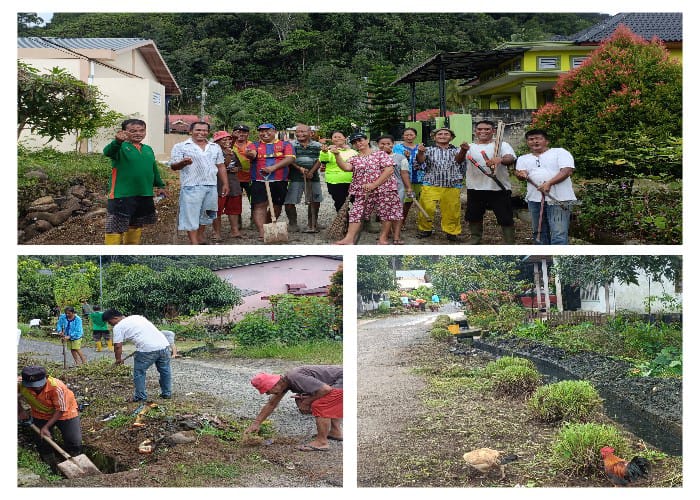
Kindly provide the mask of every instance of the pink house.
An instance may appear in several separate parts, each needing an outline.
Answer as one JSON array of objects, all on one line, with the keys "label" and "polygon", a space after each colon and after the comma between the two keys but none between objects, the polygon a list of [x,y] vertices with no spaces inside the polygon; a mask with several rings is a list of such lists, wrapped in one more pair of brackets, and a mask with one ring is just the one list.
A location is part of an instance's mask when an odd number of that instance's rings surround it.
[{"label": "pink house", "polygon": [[272,295],[290,293],[297,295],[327,295],[327,289],[330,284],[331,277],[342,263],[342,257],[326,256],[293,256],[287,257],[271,257],[267,262],[243,265],[214,271],[217,276],[241,290],[243,304],[235,308],[230,317],[231,320],[239,320],[245,313],[269,306],[268,297]]}]

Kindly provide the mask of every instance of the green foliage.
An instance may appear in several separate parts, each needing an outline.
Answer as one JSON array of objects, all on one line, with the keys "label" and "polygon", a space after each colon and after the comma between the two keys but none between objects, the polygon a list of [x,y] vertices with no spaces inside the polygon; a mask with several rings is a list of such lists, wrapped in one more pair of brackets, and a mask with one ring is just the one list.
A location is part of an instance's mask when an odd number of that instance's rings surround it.
[{"label": "green foliage", "polygon": [[242,346],[247,347],[266,344],[274,341],[278,336],[279,327],[269,319],[264,311],[258,311],[246,314],[243,319],[236,324],[233,330],[237,343]]},{"label": "green foliage", "polygon": [[681,277],[682,265],[682,257],[671,255],[658,255],[654,256],[636,255],[569,255],[556,257],[555,270],[563,283],[579,285],[595,285],[602,286],[612,282],[616,279],[627,284],[631,283],[638,284],[639,273],[643,272],[655,281],[659,281],[663,276],[672,282]]},{"label": "green foliage", "polygon": [[501,305],[514,302],[514,294],[506,291],[482,289],[465,291],[466,300],[465,301],[469,308],[470,313],[480,313],[498,310]]},{"label": "green foliage", "polygon": [[369,75],[369,79],[367,83],[367,111],[370,131],[372,137],[377,137],[383,134],[390,133],[401,121],[401,102],[405,101],[405,89],[391,84],[398,76],[390,65],[374,65]]},{"label": "green foliage", "polygon": [[565,421],[570,422],[589,422],[602,407],[602,400],[593,386],[587,381],[562,381],[560,382],[539,387],[528,401],[528,407],[538,419],[547,422]]},{"label": "green foliage", "polygon": [[[561,76],[555,87],[555,101],[542,108],[533,115],[533,127],[547,129],[555,142],[566,146],[577,160],[576,171],[585,177],[622,178],[638,175],[681,175],[678,133],[682,128],[682,65],[671,57],[659,39],[648,42],[633,34],[628,28],[620,26],[611,38],[594,51],[582,66]],[[624,153],[619,149],[624,143]]]},{"label": "green foliage", "polygon": [[27,126],[34,133],[52,140],[61,141],[66,134],[73,133],[79,134],[79,139],[94,137],[100,127],[113,126],[122,117],[109,109],[103,101],[103,96],[96,87],[87,84],[75,78],[65,69],[54,67],[48,73],[42,74],[35,68],[18,60],[18,136]]},{"label": "green foliage", "polygon": [[45,480],[52,483],[62,481],[63,477],[52,472],[50,467],[46,462],[42,461],[38,453],[18,446],[17,449],[17,465],[21,468],[27,469],[36,474]]},{"label": "green foliage", "polygon": [[291,295],[277,295],[270,299],[273,306],[274,320],[278,327],[279,339],[286,344],[293,344],[300,341],[330,338],[334,339],[338,333],[332,329],[336,325],[335,308],[329,301],[328,297],[299,297]]},{"label": "green foliage", "polygon": [[564,425],[557,435],[552,448],[555,465],[559,470],[580,475],[592,474],[601,471],[601,462],[600,449],[605,446],[612,446],[620,456],[628,456],[630,448],[627,443],[614,426],[590,423],[573,423]]},{"label": "green foliage", "polygon": [[46,274],[38,273],[43,267],[40,262],[32,258],[19,256],[18,261],[17,297],[18,301],[18,320],[26,322],[34,318],[44,319],[49,317],[51,308],[55,305],[53,302],[53,287],[52,278]]},{"label": "green foliage", "polygon": [[492,376],[493,380],[493,388],[495,393],[500,396],[509,396],[519,398],[524,397],[532,393],[541,382],[541,376],[537,370],[527,366],[517,365],[511,365],[494,372]]},{"label": "green foliage", "polygon": [[396,288],[395,281],[395,276],[390,264],[390,257],[378,255],[357,256],[357,292],[364,298],[369,298],[376,294],[386,291],[392,290]]},{"label": "green foliage", "polygon": [[354,128],[353,123],[361,121],[356,117],[353,118],[344,116],[333,116],[322,122],[321,123],[319,132],[321,137],[331,138],[330,137],[334,131],[341,131],[347,138]]},{"label": "green foliage", "polygon": [[515,328],[524,323],[528,313],[526,309],[517,304],[504,304],[499,309],[498,313],[488,312],[477,314],[472,314],[469,316],[470,324],[489,332],[499,334],[503,334],[508,333]]},{"label": "green foliage", "polygon": [[582,202],[579,208],[579,212],[572,227],[572,231],[587,238],[613,237],[620,241],[627,239],[635,239],[647,244],[682,244],[682,185],[679,181],[668,184],[656,184],[652,186],[640,188],[633,188],[623,184],[610,184],[603,182],[586,182],[576,195]]},{"label": "green foliage", "polygon": [[452,335],[447,328],[439,327],[434,326],[430,332],[430,336],[433,340],[440,341],[449,341],[452,339]]},{"label": "green foliage", "polygon": [[631,371],[631,375],[641,376],[664,377],[681,377],[683,373],[682,358],[682,353],[680,349],[676,347],[664,347],[653,360],[639,363]]},{"label": "green foliage", "polygon": [[682,330],[680,326],[675,324],[669,325],[663,323],[657,324],[644,321],[637,321],[628,323],[620,330],[616,332],[622,337],[626,351],[627,356],[639,359],[652,359],[665,348],[670,347],[674,347],[680,350],[682,347]]},{"label": "green foliage", "polygon": [[254,344],[249,346],[237,346],[235,351],[236,355],[244,358],[259,359],[282,359],[298,361],[309,364],[334,364],[339,365],[343,363],[343,346],[342,342],[331,340],[315,340],[313,341],[304,341],[291,345],[281,345],[277,343]]},{"label": "green foliage", "polygon": [[487,376],[492,376],[502,370],[513,366],[524,367],[532,369],[536,369],[533,362],[525,358],[513,356],[502,356],[496,360],[488,363],[484,369],[484,374]]},{"label": "green foliage", "polygon": [[551,334],[549,327],[546,323],[538,319],[531,323],[523,324],[517,326],[510,332],[515,336],[536,340],[543,340],[549,337]]},{"label": "green foliage", "polygon": [[[519,257],[513,256],[442,256],[436,262],[424,261],[419,263],[425,264],[432,281],[434,291],[442,297],[448,297],[455,300],[464,292],[481,289],[496,290],[514,293],[523,289],[524,283],[518,280],[519,272]],[[416,259],[406,259],[407,263]]]},{"label": "green foliage", "polygon": [[98,268],[93,262],[85,262],[59,266],[52,266],[53,278],[53,295],[56,304],[62,309],[68,306],[73,306],[77,309],[83,300],[90,301],[95,292],[98,276]]},{"label": "green foliage", "polygon": [[449,315],[446,315],[442,314],[437,316],[437,317],[433,323],[433,327],[441,328],[445,328],[449,325],[453,323],[453,322]]},{"label": "green foliage", "polygon": [[111,419],[107,421],[105,425],[110,428],[116,428],[127,427],[131,425],[135,421],[135,417],[131,415],[126,414],[120,414]]},{"label": "green foliage", "polygon": [[223,98],[213,109],[216,126],[223,128],[230,128],[237,123],[247,123],[253,128],[259,124],[265,122],[273,123],[279,131],[294,125],[295,121],[295,114],[290,108],[281,102],[270,93],[260,89],[250,88]]},{"label": "green foliage", "polygon": [[[675,312],[682,312],[682,301],[677,297],[667,293],[663,293],[659,296],[651,296],[645,297],[644,301],[646,309],[649,313],[659,313],[661,314]],[[654,308],[654,304],[659,304],[659,308]]]}]

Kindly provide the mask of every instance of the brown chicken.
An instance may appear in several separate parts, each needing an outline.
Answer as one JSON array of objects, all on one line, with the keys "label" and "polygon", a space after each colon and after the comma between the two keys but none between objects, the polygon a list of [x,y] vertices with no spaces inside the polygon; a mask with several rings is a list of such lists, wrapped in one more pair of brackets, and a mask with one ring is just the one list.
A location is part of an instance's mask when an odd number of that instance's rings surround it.
[{"label": "brown chicken", "polygon": [[505,476],[505,465],[518,459],[518,456],[512,454],[504,455],[499,451],[487,448],[480,448],[463,454],[463,458],[467,464],[486,475],[490,471],[499,468],[502,480]]},{"label": "brown chicken", "polygon": [[651,470],[651,464],[647,459],[638,456],[633,458],[629,461],[624,460],[614,455],[614,449],[610,447],[604,447],[600,450],[603,460],[605,473],[615,486],[626,486],[643,478],[647,478]]}]

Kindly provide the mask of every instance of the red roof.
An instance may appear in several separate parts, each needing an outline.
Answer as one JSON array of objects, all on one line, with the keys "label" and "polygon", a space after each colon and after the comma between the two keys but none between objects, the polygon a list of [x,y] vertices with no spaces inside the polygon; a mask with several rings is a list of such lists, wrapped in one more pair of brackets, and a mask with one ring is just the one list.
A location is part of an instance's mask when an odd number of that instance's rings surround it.
[{"label": "red roof", "polygon": [[[440,116],[440,110],[436,108],[429,109],[416,113],[416,121],[428,121],[436,117]],[[446,115],[449,116],[455,114],[455,113],[447,110]]]},{"label": "red roof", "polygon": [[[188,124],[188,125],[194,122],[199,121],[199,115],[188,115],[170,114],[169,119],[170,125],[176,122],[181,121]],[[206,122],[211,123],[211,116],[207,115],[204,120]]]}]

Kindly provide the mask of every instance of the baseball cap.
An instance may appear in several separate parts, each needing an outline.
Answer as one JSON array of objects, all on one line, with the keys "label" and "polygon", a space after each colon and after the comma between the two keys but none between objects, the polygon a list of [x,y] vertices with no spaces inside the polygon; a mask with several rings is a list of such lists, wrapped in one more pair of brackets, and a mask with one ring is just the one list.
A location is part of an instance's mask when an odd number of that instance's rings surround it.
[{"label": "baseball cap", "polygon": [[270,390],[281,379],[281,375],[270,374],[262,372],[260,372],[251,379],[251,383],[255,388],[259,390],[260,394],[263,394]]},{"label": "baseball cap", "polygon": [[237,124],[239,125],[235,125],[232,129],[232,131],[242,131],[249,132],[249,127],[243,124]]},{"label": "baseball cap", "polygon": [[276,129],[275,125],[274,125],[271,123],[263,123],[257,127],[257,130],[266,129]]},{"label": "baseball cap", "polygon": [[213,135],[213,141],[216,142],[224,138],[228,137],[232,137],[231,134],[224,130],[216,131]]},{"label": "baseball cap", "polygon": [[362,133],[354,133],[350,135],[348,139],[348,143],[351,144],[357,140],[360,139],[367,139],[366,135]]},{"label": "baseball cap", "polygon": [[22,369],[21,375],[22,379],[22,385],[26,387],[33,388],[43,387],[46,383],[46,379],[47,373],[45,368],[40,366],[29,366]]}]

